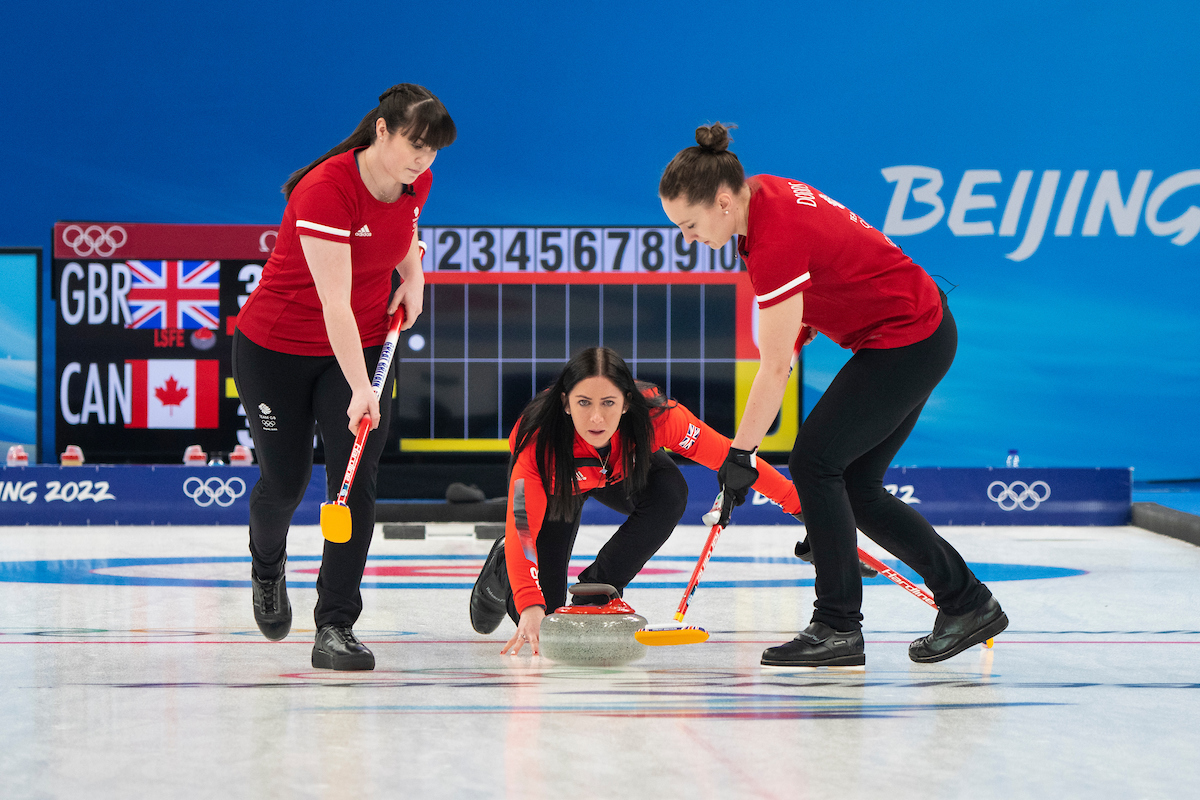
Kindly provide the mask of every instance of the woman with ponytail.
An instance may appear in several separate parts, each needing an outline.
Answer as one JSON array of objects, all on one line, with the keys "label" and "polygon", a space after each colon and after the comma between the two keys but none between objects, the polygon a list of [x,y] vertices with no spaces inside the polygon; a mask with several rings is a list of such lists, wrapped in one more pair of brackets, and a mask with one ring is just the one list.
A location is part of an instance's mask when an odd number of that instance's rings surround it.
[{"label": "woman with ponytail", "polygon": [[[373,529],[377,469],[390,417],[390,403],[376,400],[370,380],[382,348],[391,315],[403,307],[410,328],[422,311],[424,282],[416,230],[432,181],[429,168],[439,151],[454,141],[457,129],[442,103],[426,88],[404,83],[387,90],[346,140],[291,176],[283,188],[287,203],[275,246],[258,283],[240,311],[233,341],[233,375],[252,435],[261,476],[250,495],[250,543],[254,616],[261,631],[270,640],[282,640],[290,631],[292,615],[285,584],[286,540],[292,516],[305,492],[312,471],[314,422],[324,443],[329,497],[338,493],[361,419],[368,416],[376,433],[368,438],[348,501],[353,520],[352,537],[345,544],[326,543],[317,582],[316,635],[311,666],[332,669],[374,669],[374,656],[352,632],[363,605],[359,589]],[[391,398],[390,375],[381,397]]]},{"label": "woman with ponytail", "polygon": [[[527,642],[538,655],[541,620],[566,602],[568,569],[585,497],[590,497],[628,517],[577,580],[611,584],[621,592],[669,537],[684,513],[689,487],[664,447],[715,470],[725,457],[730,442],[651,384],[636,381],[624,359],[607,347],[585,349],[568,362],[553,385],[530,401],[510,435],[511,459],[505,536],[495,542],[472,592],[469,611],[475,631],[486,634],[496,630],[506,612],[518,626],[502,652],[518,653]],[[794,487],[765,462],[753,487],[794,515],[800,511]]]},{"label": "woman with ponytail", "polygon": [[844,206],[803,182],[770,175],[745,176],[738,157],[729,150],[729,129],[718,123],[696,129],[696,145],[680,151],[665,169],[658,188],[663,209],[689,242],[697,240],[718,248],[735,235],[757,298],[760,363],[733,444],[719,472],[724,502],[721,519],[726,522],[758,475],[754,454],[780,408],[795,352],[819,332],[854,353],[801,425],[788,465],[802,504],[808,537],[795,551],[816,566],[815,608],[811,624],[791,642],[765,650],[761,663],[778,666],[860,665],[866,662],[861,629],[862,588],[856,551],[856,527],[922,575],[940,608],[932,633],[911,643],[908,656],[916,662],[942,661],[1003,631],[1009,622],[999,605],[958,554],[917,511],[883,489],[883,475],[918,420],[925,403],[952,363],[957,343],[956,327],[944,296],[929,275],[880,232]]}]

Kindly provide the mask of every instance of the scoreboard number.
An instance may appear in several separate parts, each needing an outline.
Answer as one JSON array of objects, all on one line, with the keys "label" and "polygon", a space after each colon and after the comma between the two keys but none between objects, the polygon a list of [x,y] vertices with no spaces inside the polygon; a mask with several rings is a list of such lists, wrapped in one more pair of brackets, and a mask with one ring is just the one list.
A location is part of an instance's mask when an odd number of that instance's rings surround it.
[{"label": "scoreboard number", "polygon": [[422,265],[424,272],[558,274],[640,274],[733,272],[742,270],[733,239],[720,249],[714,249],[694,241],[689,244],[675,227],[478,227],[434,227],[421,229],[419,235],[428,245]]},{"label": "scoreboard number", "polygon": [[500,257],[499,253],[501,238],[501,234],[499,228],[470,229],[468,237],[468,263],[472,271],[483,272],[500,271]]}]

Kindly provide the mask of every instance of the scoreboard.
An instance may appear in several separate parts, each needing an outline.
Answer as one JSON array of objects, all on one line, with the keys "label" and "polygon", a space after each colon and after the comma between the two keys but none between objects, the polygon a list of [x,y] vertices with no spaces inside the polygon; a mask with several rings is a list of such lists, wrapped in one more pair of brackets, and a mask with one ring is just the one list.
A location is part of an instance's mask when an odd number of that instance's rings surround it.
[{"label": "scoreboard", "polygon": [[53,439],[41,460],[54,461],[67,444],[80,445],[89,463],[180,463],[185,447],[197,443],[209,452],[230,452],[236,444],[249,444],[249,432],[232,380],[230,339],[238,310],[274,246],[276,225],[171,225],[100,222],[59,222],[54,226],[53,264],[48,284],[53,324],[42,336],[43,360],[53,360],[53,383],[44,382],[42,414],[53,416]]},{"label": "scoreboard", "polygon": [[[401,339],[397,416],[401,452],[507,451],[507,437],[522,408],[535,393],[552,383],[565,361],[584,347],[609,345],[626,359],[638,379],[655,383],[719,431],[732,436],[757,366],[752,288],[732,241],[716,250],[695,242],[689,245],[674,227],[433,227],[420,231],[427,246],[423,266],[428,287],[425,314]],[[799,379],[793,376],[784,412],[762,449],[790,450],[799,422]]]},{"label": "scoreboard", "polygon": [[[427,289],[424,314],[400,338],[393,420],[385,462],[403,462],[438,453],[468,461],[482,453],[507,453],[507,436],[527,401],[553,381],[565,362],[582,348],[605,344],[623,355],[639,379],[655,383],[719,431],[732,436],[757,368],[753,290],[732,241],[719,250],[685,240],[674,227],[446,227],[421,228]],[[60,223],[56,226],[52,293],[56,307],[55,385],[44,387],[54,399],[56,448],[78,443],[91,461],[177,463],[188,443],[223,452],[251,440],[232,379],[229,342],[242,303],[256,286],[274,243],[275,227],[242,225],[158,225],[127,223]],[[762,450],[789,451],[799,426],[800,380],[793,374],[784,408]]]}]

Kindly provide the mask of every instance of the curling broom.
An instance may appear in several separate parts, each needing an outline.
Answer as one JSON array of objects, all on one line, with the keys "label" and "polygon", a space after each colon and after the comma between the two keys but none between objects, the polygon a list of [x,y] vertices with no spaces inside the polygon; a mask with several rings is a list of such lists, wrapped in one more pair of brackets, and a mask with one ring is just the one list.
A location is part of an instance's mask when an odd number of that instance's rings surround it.
[{"label": "curling broom", "polygon": [[[334,501],[323,503],[320,512],[320,526],[324,538],[333,543],[344,543],[350,541],[352,530],[352,518],[346,500],[355,476],[364,446],[371,428],[370,415],[364,415],[361,420],[340,490]],[[401,328],[405,319],[405,311],[402,304],[393,316],[377,365],[372,382],[372,386],[376,399],[380,398],[392,361]]]},{"label": "curling broom", "polygon": [[[634,637],[641,643],[652,646],[661,646],[687,644],[705,642],[709,637],[709,633],[703,628],[696,626],[649,626],[636,632]],[[696,591],[700,579],[715,548],[716,543],[723,529],[719,522],[714,522],[678,607],[674,617],[677,623],[682,623],[689,606],[691,597]],[[708,523],[714,513],[719,517],[723,494],[719,493],[712,509],[703,519]]]}]

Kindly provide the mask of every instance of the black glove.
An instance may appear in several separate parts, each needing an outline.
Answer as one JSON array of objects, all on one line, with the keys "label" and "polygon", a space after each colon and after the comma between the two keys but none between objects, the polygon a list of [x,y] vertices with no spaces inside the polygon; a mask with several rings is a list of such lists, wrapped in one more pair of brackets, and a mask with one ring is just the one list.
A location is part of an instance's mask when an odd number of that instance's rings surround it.
[{"label": "black glove", "polygon": [[806,562],[811,563],[813,558],[811,548],[806,537],[805,539],[797,542],[794,551],[795,556]]},{"label": "black glove", "polygon": [[744,503],[748,490],[757,480],[759,476],[755,451],[746,451],[731,447],[725,460],[718,471],[718,478],[721,488],[722,497],[720,517],[718,524],[723,527],[728,526],[733,508]]},{"label": "black glove", "polygon": [[[811,548],[806,538],[797,542],[794,551],[795,555],[802,560],[812,564],[813,558]],[[872,578],[878,575],[877,570],[867,564],[860,559],[859,566],[860,576],[866,578]]]}]

